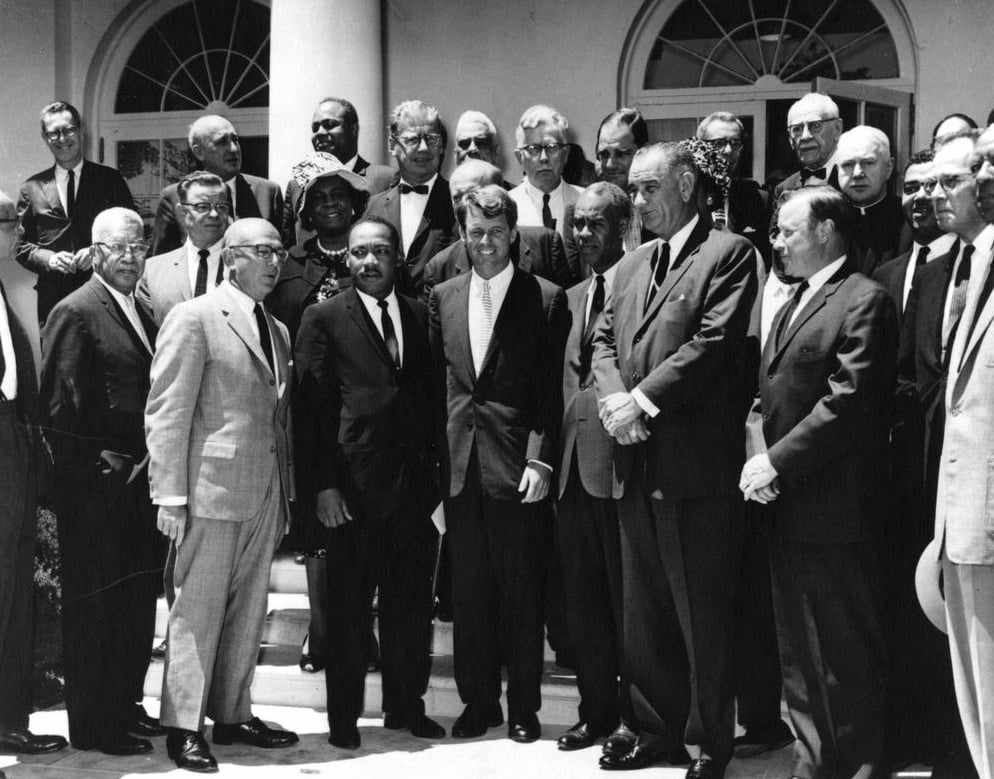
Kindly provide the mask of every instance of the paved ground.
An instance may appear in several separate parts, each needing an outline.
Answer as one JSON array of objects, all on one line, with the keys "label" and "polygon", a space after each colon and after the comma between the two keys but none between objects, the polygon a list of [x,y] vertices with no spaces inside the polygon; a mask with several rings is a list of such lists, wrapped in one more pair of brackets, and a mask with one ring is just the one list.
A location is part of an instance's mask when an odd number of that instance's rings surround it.
[{"label": "paved ground", "polygon": [[[604,779],[610,775],[597,769],[598,747],[571,753],[558,752],[555,741],[562,730],[560,726],[545,726],[542,740],[523,746],[507,740],[504,729],[493,729],[489,737],[467,741],[446,740],[431,742],[415,739],[405,732],[383,730],[379,719],[364,719],[359,722],[363,745],[358,752],[345,752],[328,745],[325,713],[311,709],[256,705],[255,712],[266,721],[297,731],[302,743],[290,749],[268,751],[237,745],[213,748],[220,765],[219,777],[252,777],[280,779],[321,776],[337,779],[376,779],[392,777],[407,779],[527,779]],[[29,777],[44,779],[105,779],[123,777],[191,777],[195,774],[178,770],[165,754],[165,738],[154,739],[155,750],[146,756],[116,758],[97,753],[72,750],[18,761],[16,757],[0,755],[0,769],[11,779]],[[779,779],[790,776],[790,749],[748,761],[732,761],[726,779]],[[64,710],[50,710],[32,715],[31,727],[34,732],[68,734]],[[634,776],[650,776],[654,779],[683,779],[686,769],[665,767],[640,772]],[[902,779],[929,776],[928,770],[901,773]],[[144,704],[151,715],[158,712],[158,701],[148,698]],[[450,730],[452,718],[438,718]]]}]

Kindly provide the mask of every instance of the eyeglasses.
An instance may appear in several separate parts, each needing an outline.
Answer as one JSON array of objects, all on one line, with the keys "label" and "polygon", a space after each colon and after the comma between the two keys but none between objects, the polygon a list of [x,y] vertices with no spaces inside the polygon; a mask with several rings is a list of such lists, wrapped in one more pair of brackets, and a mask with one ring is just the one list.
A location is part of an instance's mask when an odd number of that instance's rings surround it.
[{"label": "eyeglasses", "polygon": [[788,125],[788,132],[793,137],[800,137],[803,133],[806,126],[811,135],[815,135],[819,134],[827,123],[832,122],[839,121],[839,117],[807,122],[802,122],[790,125]]},{"label": "eyeglasses", "polygon": [[430,149],[437,149],[441,147],[443,143],[441,134],[435,133],[423,133],[419,134],[407,134],[399,136],[395,135],[391,137],[409,151],[415,150],[419,148],[422,142]]},{"label": "eyeglasses", "polygon": [[79,127],[71,127],[59,129],[61,130],[43,132],[43,135],[48,141],[53,142],[57,141],[62,137],[70,139],[77,137],[79,133]]},{"label": "eyeglasses", "polygon": [[722,151],[726,146],[730,146],[733,151],[737,151],[742,149],[744,144],[742,140],[738,138],[718,138],[705,141],[711,146],[711,148],[717,151]]},{"label": "eyeglasses", "polygon": [[549,158],[561,154],[566,145],[550,143],[542,145],[536,144],[530,144],[517,147],[517,149],[530,157],[536,158],[540,157],[543,150]]},{"label": "eyeglasses", "polygon": [[[924,188],[927,183],[926,181],[910,180],[905,180],[902,186],[903,193],[908,196],[916,194],[920,190]],[[926,192],[930,190],[926,190]]]},{"label": "eyeglasses", "polygon": [[456,145],[462,150],[469,150],[474,143],[477,149],[489,149],[493,148],[494,144],[492,139],[488,137],[471,137],[467,138],[461,138],[456,141]]},{"label": "eyeglasses", "polygon": [[205,215],[209,213],[213,210],[217,212],[220,216],[225,217],[229,216],[232,211],[231,205],[227,203],[220,203],[210,201],[206,202],[199,202],[195,203],[183,202],[182,205],[195,211],[201,215]]},{"label": "eyeglasses", "polygon": [[378,260],[389,260],[395,256],[395,250],[390,244],[377,244],[373,245],[357,245],[349,248],[349,255],[356,260],[364,260],[369,254],[373,254]]},{"label": "eyeglasses", "polygon": [[229,133],[206,139],[203,142],[212,147],[216,147],[227,146],[231,144],[239,145],[240,139],[237,133]]},{"label": "eyeglasses", "polygon": [[149,246],[146,242],[124,243],[112,243],[96,242],[92,245],[100,247],[108,253],[111,257],[116,259],[124,256],[126,252],[130,252],[135,259],[142,259],[146,257],[149,251]]},{"label": "eyeglasses", "polygon": [[[921,187],[928,193],[932,192],[937,184],[941,187],[943,191],[948,193],[965,181],[973,180],[973,173],[965,174],[949,174],[940,176],[936,178],[927,179],[921,182]],[[906,183],[905,189],[908,187]]]},{"label": "eyeglasses", "polygon": [[257,244],[255,245],[234,245],[225,247],[229,249],[241,249],[252,252],[257,259],[272,265],[279,265],[286,261],[289,255],[287,250],[282,247],[275,247],[263,244]]}]

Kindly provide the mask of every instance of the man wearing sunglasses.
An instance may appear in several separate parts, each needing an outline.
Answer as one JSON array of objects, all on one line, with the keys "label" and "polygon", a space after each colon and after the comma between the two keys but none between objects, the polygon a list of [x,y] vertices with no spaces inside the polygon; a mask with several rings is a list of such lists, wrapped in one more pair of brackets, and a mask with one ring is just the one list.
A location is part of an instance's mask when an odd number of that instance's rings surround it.
[{"label": "man wearing sunglasses", "polygon": [[221,256],[223,234],[231,222],[232,210],[229,191],[217,175],[203,170],[186,175],[177,185],[178,202],[175,210],[181,221],[186,237],[184,244],[175,250],[149,258],[135,294],[148,309],[159,327],[173,306],[213,289],[224,280],[224,266]]},{"label": "man wearing sunglasses", "polygon": [[94,277],[53,307],[42,333],[43,353],[40,390],[59,488],[55,496],[62,572],[64,670],[70,742],[77,749],[95,749],[114,756],[149,752],[153,745],[143,737],[163,732],[134,699],[147,672],[162,561],[156,541],[155,516],[149,496],[146,468],[148,459],[142,422],[157,328],[136,303],[132,292],[141,276],[148,247],[143,240],[143,221],[133,209],[111,208],[95,217],[90,255]]},{"label": "man wearing sunglasses", "polygon": [[833,158],[843,126],[836,103],[828,96],[818,93],[808,93],[791,106],[788,112],[788,122],[787,131],[790,142],[801,168],[778,185],[775,190],[775,199],[778,200],[783,191],[826,183],[838,189],[838,175]]},{"label": "man wearing sunglasses", "polygon": [[[377,193],[385,190],[393,184],[397,173],[392,167],[370,163],[358,153],[359,119],[355,106],[347,99],[336,97],[326,97],[320,101],[314,111],[311,121],[311,144],[314,151],[335,156],[345,168],[365,178],[369,193]],[[281,234],[286,248],[301,244],[312,232],[304,230],[297,222],[303,188],[295,177],[291,177],[286,188]]]},{"label": "man wearing sunglasses", "polygon": [[404,261],[397,282],[399,291],[419,298],[422,293],[425,267],[430,259],[458,238],[455,216],[451,205],[448,181],[438,173],[446,144],[446,133],[436,108],[418,100],[408,100],[397,105],[391,113],[389,147],[399,166],[399,180],[387,190],[371,197],[364,216],[382,218],[394,226],[401,236],[401,253]]},{"label": "man wearing sunglasses", "polygon": [[[242,173],[242,152],[240,139],[233,125],[221,115],[207,115],[199,118],[190,126],[188,136],[189,150],[203,169],[220,177],[230,194],[234,218],[261,217],[279,228],[283,213],[283,197],[278,185],[267,179]],[[153,254],[161,254],[180,247],[185,239],[182,226],[182,218],[177,208],[180,199],[177,184],[170,184],[161,191],[156,215],[152,243]]]},{"label": "man wearing sunglasses", "polygon": [[229,275],[216,292],[177,304],[164,321],[151,369],[151,385],[145,416],[152,500],[158,507],[158,529],[170,539],[175,557],[173,579],[177,594],[170,610],[160,719],[167,730],[167,752],[180,768],[209,773],[218,767],[202,734],[205,715],[212,719],[215,744],[243,743],[262,748],[286,747],[298,741],[294,733],[270,728],[252,714],[249,694],[265,620],[272,555],[286,530],[294,487],[289,440],[290,346],[287,328],[267,313],[261,303],[275,285],[281,263],[288,257],[275,226],[260,218],[247,218],[227,228],[222,256]]},{"label": "man wearing sunglasses", "polygon": [[84,159],[82,122],[78,110],[67,102],[58,101],[45,106],[40,113],[41,135],[54,159],[54,165],[30,177],[22,186],[17,207],[24,232],[16,257],[20,264],[37,275],[38,319],[42,325],[54,304],[85,283],[91,274],[89,247],[94,218],[103,210],[115,206],[134,208],[132,197],[123,177],[116,170]]}]

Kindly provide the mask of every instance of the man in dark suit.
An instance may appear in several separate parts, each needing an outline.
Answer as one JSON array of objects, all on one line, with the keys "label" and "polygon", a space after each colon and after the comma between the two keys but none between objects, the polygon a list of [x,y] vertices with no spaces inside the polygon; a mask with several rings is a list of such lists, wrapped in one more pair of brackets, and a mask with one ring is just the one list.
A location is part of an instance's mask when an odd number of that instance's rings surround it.
[{"label": "man in dark suit", "polygon": [[738,117],[728,112],[719,111],[706,116],[697,127],[696,137],[707,142],[725,157],[731,179],[727,198],[719,212],[726,228],[749,239],[760,253],[768,269],[771,263],[771,253],[769,235],[770,210],[768,204],[769,194],[760,188],[756,181],[737,177],[745,136],[744,126]]},{"label": "man in dark suit", "polygon": [[[283,217],[283,199],[278,185],[267,179],[241,173],[242,157],[238,134],[230,122],[222,116],[207,115],[199,118],[189,127],[188,142],[190,150],[205,170],[220,177],[229,191],[233,208],[233,218],[260,217],[279,228]],[[176,209],[180,201],[177,184],[170,184],[161,191],[156,214],[152,242],[152,254],[159,255],[177,249],[185,242],[185,236],[181,224],[182,220]]]},{"label": "man in dark suit", "polygon": [[545,280],[517,270],[510,261],[510,246],[515,237],[516,207],[506,191],[494,184],[466,194],[457,211],[460,228],[474,268],[433,288],[429,303],[431,344],[439,388],[439,419],[448,419],[442,484],[447,520],[454,610],[456,683],[466,707],[451,731],[456,738],[475,737],[502,723],[500,666],[508,665],[508,736],[519,743],[539,739],[540,684],[542,671],[545,501],[552,476],[555,438],[559,419],[562,355],[568,328],[565,292]]},{"label": "man in dark suit", "polygon": [[614,442],[600,423],[591,370],[594,330],[606,299],[610,296],[617,265],[624,252],[623,242],[632,208],[628,195],[614,184],[597,181],[582,192],[574,210],[572,229],[575,241],[585,262],[591,267],[591,277],[569,289],[567,293],[572,322],[564,359],[563,392],[564,412],[559,456],[557,534],[566,597],[566,609],[580,692],[579,721],[557,740],[560,750],[573,750],[591,746],[597,738],[607,736],[605,752],[629,751],[635,738],[628,682],[622,663],[622,592],[619,529],[612,482]]},{"label": "man in dark suit", "polygon": [[93,223],[93,279],[53,307],[42,334],[43,354],[41,393],[47,416],[60,489],[56,501],[62,573],[64,662],[70,739],[76,749],[97,749],[113,756],[151,751],[151,742],[135,736],[162,734],[157,723],[134,700],[146,674],[154,629],[155,603],[162,567],[146,473],[147,458],[143,422],[156,329],[150,317],[135,303],[133,291],[141,275],[148,246],[143,240],[143,223],[135,211],[114,207],[98,214]]},{"label": "man in dark suit", "polygon": [[792,776],[874,777],[881,774],[885,688],[885,645],[879,618],[873,524],[878,520],[887,470],[888,405],[895,374],[896,321],[893,304],[883,288],[853,270],[845,253],[852,234],[852,213],[843,195],[823,185],[799,190],[781,206],[774,246],[790,276],[803,279],[790,301],[777,313],[763,351],[759,380],[759,401],[768,451],[752,456],[742,468],[740,487],[746,498],[770,504],[772,583],[786,699],[797,738]]},{"label": "man in dark suit", "polygon": [[776,187],[774,193],[774,202],[778,201],[784,191],[827,183],[831,186],[838,188],[838,171],[833,158],[843,126],[838,107],[832,98],[820,93],[808,93],[793,104],[788,111],[787,130],[790,142],[801,168],[789,176]]},{"label": "man in dark suit", "polygon": [[[358,154],[359,119],[354,105],[344,98],[326,97],[320,101],[314,111],[311,121],[311,143],[314,151],[334,155],[344,167],[366,179],[367,191],[372,194],[387,190],[394,182],[398,172],[390,166],[371,164]],[[298,226],[298,214],[303,188],[294,175],[288,182],[284,198],[281,233],[286,248],[302,244],[309,233]]]},{"label": "man in dark suit", "polygon": [[303,408],[315,413],[306,423],[315,425],[314,452],[297,452],[298,460],[313,469],[311,479],[317,491],[317,516],[328,529],[329,646],[326,676],[330,744],[351,750],[361,745],[356,723],[363,710],[369,627],[369,602],[379,587],[379,620],[384,696],[392,708],[384,711],[384,726],[390,729],[406,728],[417,737],[442,738],[446,730],[425,715],[423,700],[430,674],[431,596],[431,564],[436,532],[429,516],[439,501],[432,418],[434,397],[425,305],[393,291],[399,255],[399,237],[391,224],[372,218],[354,224],[349,233],[349,268],[354,285],[340,295],[306,309],[294,354]]},{"label": "man in dark suit", "polygon": [[893,161],[887,136],[880,129],[864,125],[858,125],[840,135],[835,157],[839,178],[839,188],[849,201],[854,211],[853,245],[850,250],[850,259],[864,275],[871,275],[877,267],[908,250],[912,242],[911,230],[904,217],[901,199],[887,191],[887,185],[893,171]]},{"label": "man in dark suit", "polygon": [[684,740],[701,746],[701,756],[687,769],[689,779],[721,777],[731,756],[734,725],[733,607],[741,537],[741,498],[735,491],[744,443],[744,343],[757,284],[757,263],[752,245],[739,235],[711,230],[709,215],[697,213],[702,178],[691,153],[679,144],[657,144],[639,149],[628,176],[644,226],[660,238],[622,259],[594,343],[593,364],[602,421],[621,446],[615,451],[625,609],[624,646],[640,740],[629,753],[602,756],[600,765],[610,770],[628,770],[662,762],[688,762]]},{"label": "man in dark suit", "polygon": [[[564,288],[578,281],[579,277],[572,274],[566,263],[562,240],[557,232],[544,227],[517,227],[517,237],[511,244],[511,261],[519,269],[547,279]],[[423,297],[427,301],[434,286],[454,276],[471,269],[472,264],[467,251],[465,242],[460,239],[444,249],[432,258],[427,265],[424,274]],[[468,192],[490,184],[503,185],[500,170],[490,163],[474,159],[467,159],[453,171],[449,185],[453,211],[457,208],[463,196]]]},{"label": "man in dark suit", "polygon": [[458,238],[448,183],[438,172],[444,152],[446,137],[438,112],[434,107],[417,100],[400,103],[391,113],[389,148],[399,165],[400,173],[399,181],[388,189],[370,198],[365,215],[383,218],[397,229],[401,237],[405,271],[398,279],[398,289],[405,294],[420,296],[423,288],[425,267],[430,259]]},{"label": "man in dark suit", "polygon": [[38,318],[42,325],[55,303],[85,283],[91,274],[89,252],[92,220],[102,211],[113,206],[135,208],[127,183],[116,170],[83,159],[81,117],[71,104],[59,101],[43,107],[41,114],[41,133],[55,160],[55,165],[30,177],[22,186],[17,207],[24,233],[17,254],[17,261],[27,269],[37,274]]},{"label": "man in dark suit", "polygon": [[[4,468],[0,469],[0,753],[39,754],[63,749],[67,742],[60,736],[34,734],[28,729],[29,715],[32,709],[31,684],[33,673],[33,565],[36,529],[36,502],[40,474],[50,465],[41,428],[41,417],[33,355],[27,334],[6,298],[5,290],[0,284],[0,448],[4,453]],[[0,265],[12,261],[22,232],[14,202],[0,191]]]}]

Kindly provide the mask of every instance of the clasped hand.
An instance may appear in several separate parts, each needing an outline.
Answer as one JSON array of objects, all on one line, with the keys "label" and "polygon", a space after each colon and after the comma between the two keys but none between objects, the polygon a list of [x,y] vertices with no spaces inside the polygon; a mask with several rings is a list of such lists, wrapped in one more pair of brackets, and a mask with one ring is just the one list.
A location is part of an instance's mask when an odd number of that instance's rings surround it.
[{"label": "clasped hand", "polygon": [[649,431],[645,423],[643,410],[634,399],[630,393],[618,392],[607,396],[598,402],[600,419],[607,433],[613,437],[622,445],[631,445],[647,440],[649,436]]},{"label": "clasped hand", "polygon": [[762,453],[753,456],[744,464],[740,478],[739,487],[742,492],[745,500],[753,500],[762,504],[766,504],[776,499],[780,492],[778,473],[771,463],[768,454]]}]

